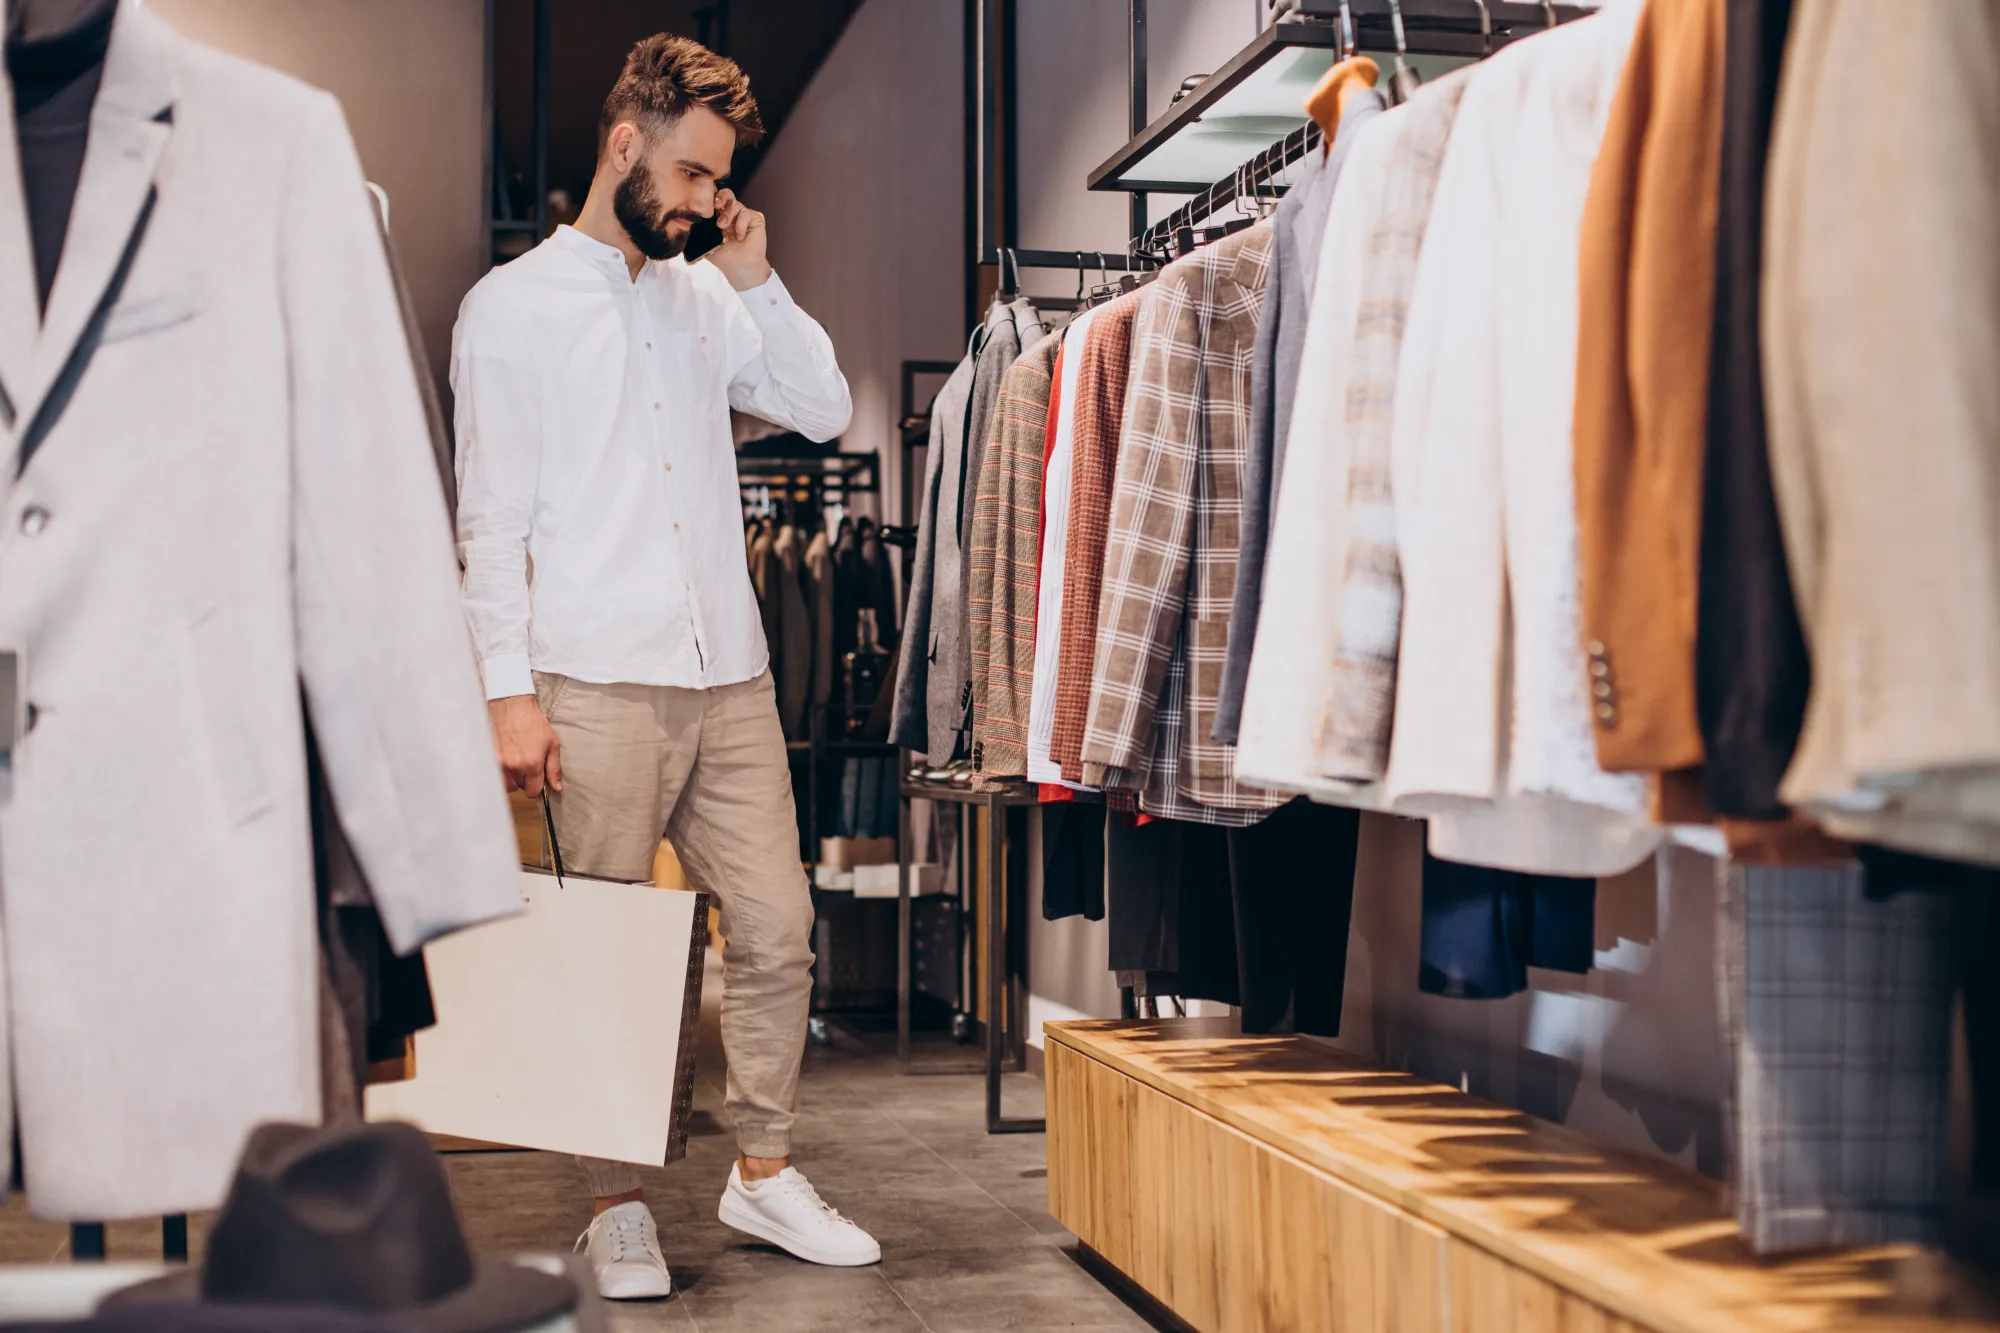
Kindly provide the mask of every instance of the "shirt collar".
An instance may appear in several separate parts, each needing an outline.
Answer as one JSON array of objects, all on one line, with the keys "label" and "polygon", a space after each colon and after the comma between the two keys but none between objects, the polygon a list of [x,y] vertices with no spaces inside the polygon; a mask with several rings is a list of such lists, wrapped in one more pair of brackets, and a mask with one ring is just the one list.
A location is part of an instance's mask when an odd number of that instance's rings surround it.
[{"label": "shirt collar", "polygon": [[552,238],[584,262],[629,286],[634,281],[622,252],[616,247],[600,241],[585,234],[567,223],[557,227]]}]

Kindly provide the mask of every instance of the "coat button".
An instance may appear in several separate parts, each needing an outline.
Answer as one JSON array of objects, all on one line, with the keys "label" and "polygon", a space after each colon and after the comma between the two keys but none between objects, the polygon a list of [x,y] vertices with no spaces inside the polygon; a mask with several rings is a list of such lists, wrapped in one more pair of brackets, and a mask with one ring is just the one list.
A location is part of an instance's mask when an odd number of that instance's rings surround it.
[{"label": "coat button", "polygon": [[1607,702],[1612,698],[1614,691],[1610,682],[1606,680],[1599,680],[1594,687],[1594,693],[1597,698]]},{"label": "coat button", "polygon": [[1616,711],[1610,703],[1600,703],[1595,710],[1596,717],[1601,725],[1607,730],[1615,729]]},{"label": "coat button", "polygon": [[1608,662],[1601,658],[1590,661],[1589,670],[1592,677],[1600,679],[1608,678],[1610,674],[1610,667]]},{"label": "coat button", "polygon": [[1600,640],[1592,639],[1587,642],[1586,651],[1589,657],[1595,660],[1601,660],[1607,656],[1606,645]]},{"label": "coat button", "polygon": [[51,517],[50,511],[39,505],[30,505],[22,513],[20,521],[21,531],[26,535],[32,537],[40,534],[47,525]]}]

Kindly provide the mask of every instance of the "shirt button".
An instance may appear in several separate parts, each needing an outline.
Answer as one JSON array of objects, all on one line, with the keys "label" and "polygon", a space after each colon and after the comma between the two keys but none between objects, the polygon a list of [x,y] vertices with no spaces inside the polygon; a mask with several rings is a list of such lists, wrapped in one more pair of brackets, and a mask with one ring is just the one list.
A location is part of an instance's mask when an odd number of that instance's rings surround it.
[{"label": "shirt button", "polygon": [[21,530],[26,535],[32,537],[40,534],[46,526],[51,517],[50,511],[39,505],[31,505],[23,511],[20,521]]},{"label": "shirt button", "polygon": [[707,343],[708,339],[706,335],[702,335],[700,338],[700,342],[703,344]]},{"label": "shirt button", "polygon": [[647,342],[645,346],[647,350],[653,350],[653,345],[651,342]]},{"label": "shirt button", "polygon": [[661,404],[656,401],[653,405],[656,411],[661,410]]}]

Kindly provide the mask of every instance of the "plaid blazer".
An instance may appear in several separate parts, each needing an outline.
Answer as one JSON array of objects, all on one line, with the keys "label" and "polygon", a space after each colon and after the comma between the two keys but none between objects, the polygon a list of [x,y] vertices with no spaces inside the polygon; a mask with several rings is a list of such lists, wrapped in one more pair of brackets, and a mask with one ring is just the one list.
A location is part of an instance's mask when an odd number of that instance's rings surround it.
[{"label": "plaid blazer", "polygon": [[1179,792],[1199,804],[1234,809],[1269,809],[1289,798],[1236,785],[1233,747],[1212,741],[1234,595],[1247,442],[1253,350],[1266,280],[1272,230],[1261,225],[1210,245],[1167,268],[1152,287],[1134,344],[1132,383],[1119,458],[1097,626],[1096,655],[1083,760],[1106,768],[1108,781],[1136,786],[1150,768],[1166,674],[1177,645],[1185,644],[1188,687],[1181,730]]},{"label": "plaid blazer", "polygon": [[1025,777],[1029,701],[1033,674],[1042,474],[1053,366],[1062,338],[1047,335],[1031,345],[1011,366],[1003,381],[984,457],[971,527],[969,602],[973,696],[973,751],[976,769],[990,777]]},{"label": "plaid blazer", "polygon": [[1085,333],[1079,366],[1074,417],[1070,501],[1066,531],[1062,602],[1063,610],[1051,736],[1051,758],[1068,782],[1082,782],[1082,752],[1095,666],[1099,603],[1131,362],[1134,323],[1142,300],[1155,290],[1150,285],[1098,309]]}]

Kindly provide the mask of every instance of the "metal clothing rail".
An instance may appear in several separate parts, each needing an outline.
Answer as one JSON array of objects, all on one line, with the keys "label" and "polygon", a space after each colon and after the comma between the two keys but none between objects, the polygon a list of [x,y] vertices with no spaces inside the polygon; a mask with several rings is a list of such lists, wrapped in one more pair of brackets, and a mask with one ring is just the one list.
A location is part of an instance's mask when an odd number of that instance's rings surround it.
[{"label": "metal clothing rail", "polygon": [[1310,121],[1245,163],[1234,175],[1211,186],[1136,237],[1132,244],[1133,253],[1151,256],[1169,256],[1188,247],[1179,244],[1184,232],[1191,233],[1196,225],[1234,203],[1248,199],[1262,199],[1282,194],[1284,187],[1275,183],[1277,175],[1306,158],[1324,139],[1318,126]]}]

